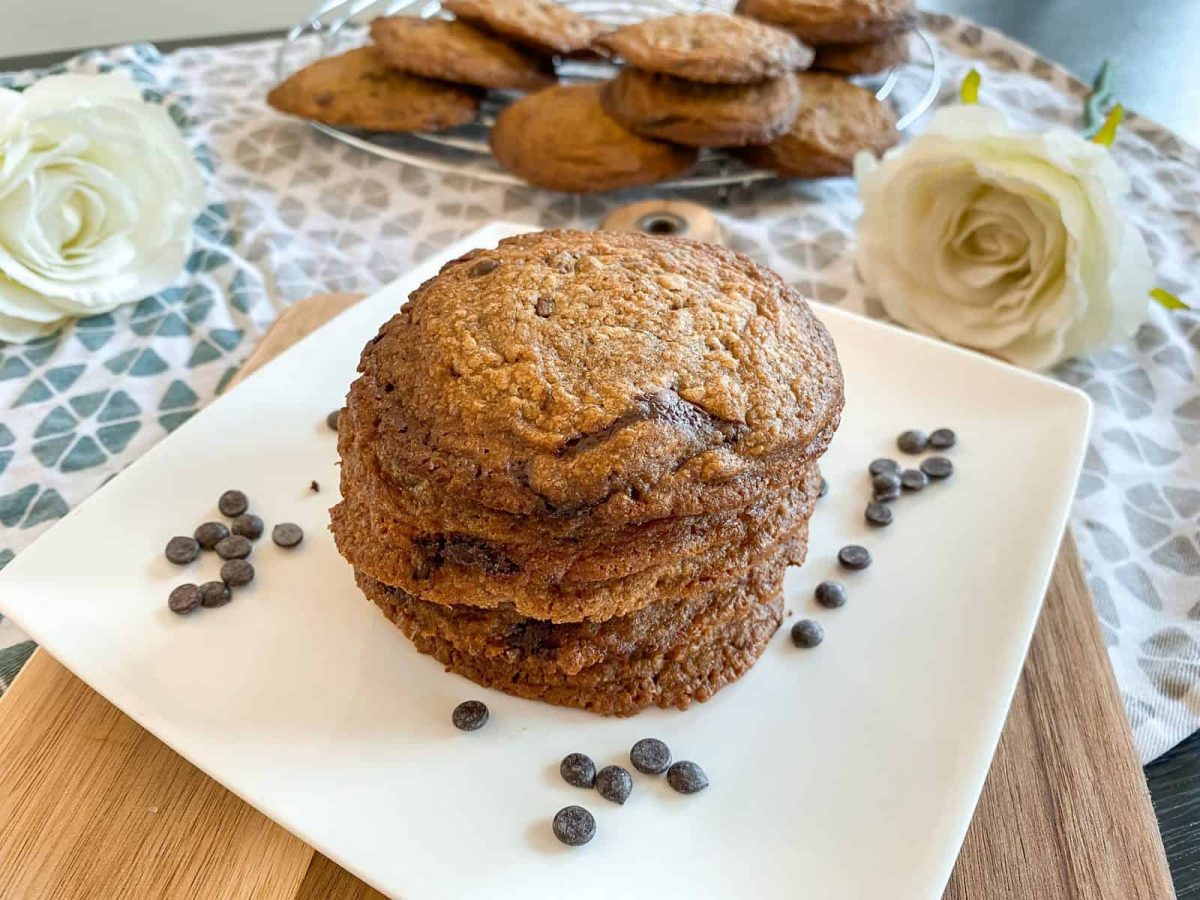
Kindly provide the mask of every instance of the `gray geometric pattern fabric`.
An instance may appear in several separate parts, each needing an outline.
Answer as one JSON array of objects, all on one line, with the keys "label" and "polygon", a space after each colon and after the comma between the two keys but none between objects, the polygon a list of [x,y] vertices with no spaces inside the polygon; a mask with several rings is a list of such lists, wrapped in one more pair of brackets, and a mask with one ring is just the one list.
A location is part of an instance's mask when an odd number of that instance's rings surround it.
[{"label": "gray geometric pattern fabric", "polygon": [[[865,295],[850,253],[859,208],[851,180],[765,183],[729,192],[629,192],[614,196],[579,198],[434,174],[364,154],[270,111],[262,100],[273,79],[277,41],[161,53],[145,45],[87,54],[67,64],[72,71],[127,70],[171,112],[207,173],[208,207],[196,226],[194,254],[177,282],[162,293],[28,345],[0,345],[0,568],[48,526],[218,394],[255,342],[287,303],[318,292],[373,290],[482,224],[500,218],[541,226],[592,227],[616,205],[664,193],[714,206],[730,244],[774,268],[819,301],[882,316],[878,299]],[[1087,391],[1096,403],[1095,426],[1072,520],[1142,760],[1154,758],[1200,725],[1200,315],[1155,309],[1133,343],[1059,368],[1058,377]],[[1150,121],[1130,115],[1113,150],[1134,180],[1131,220],[1146,234],[1161,286],[1200,308],[1200,153]],[[924,27],[938,41],[946,74],[944,99],[950,99],[971,65],[983,74],[982,102],[1004,109],[1020,125],[1079,124],[1083,85],[1014,42],[961,20],[927,14]],[[0,621],[0,690],[33,648],[11,623]],[[921,75],[903,76],[896,92],[902,107],[919,92]],[[21,87],[43,74],[28,71],[0,77],[0,83]]]}]

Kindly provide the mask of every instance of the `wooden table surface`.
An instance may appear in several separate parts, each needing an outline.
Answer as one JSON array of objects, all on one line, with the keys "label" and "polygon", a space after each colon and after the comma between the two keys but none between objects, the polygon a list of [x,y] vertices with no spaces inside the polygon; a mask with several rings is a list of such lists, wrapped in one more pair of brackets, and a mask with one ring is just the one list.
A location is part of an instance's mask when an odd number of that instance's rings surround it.
[{"label": "wooden table surface", "polygon": [[[253,898],[259,900],[346,900],[381,896],[216,784],[107,702],[40,650],[0,703],[0,898]],[[1155,821],[1072,539],[1065,538],[1045,605],[992,768],[945,897],[955,900],[993,900],[997,898],[1157,900],[1174,896]],[[303,301],[285,313],[240,374],[247,374],[351,303],[354,298],[335,296]]]}]

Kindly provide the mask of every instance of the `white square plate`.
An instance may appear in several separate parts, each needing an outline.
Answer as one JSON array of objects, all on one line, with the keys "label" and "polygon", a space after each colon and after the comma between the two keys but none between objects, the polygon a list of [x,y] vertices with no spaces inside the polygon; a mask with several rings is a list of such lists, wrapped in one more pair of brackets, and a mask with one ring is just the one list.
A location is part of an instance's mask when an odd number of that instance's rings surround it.
[{"label": "white square plate", "polygon": [[[199,414],[26,550],[0,576],[0,606],[62,663],[189,760],[297,835],[384,892],[417,900],[441,897],[695,897],[937,898],[949,875],[994,751],[1049,578],[1084,451],[1090,408],[1085,395],[1047,380],[833,308],[817,309],[836,341],[845,372],[847,404],[842,426],[822,465],[832,489],[815,514],[808,563],[787,577],[788,608],[823,622],[828,637],[816,651],[796,651],[783,628],[745,678],[688,712],[650,710],[631,720],[607,719],[484,691],[421,655],[359,593],[327,530],[327,507],[336,500],[336,441],[322,420],[341,403],[364,342],[443,261],[526,228],[499,224],[483,229],[333,321]],[[227,607],[177,618],[165,606],[174,584],[216,578],[212,554],[182,571],[162,560],[164,541],[215,515],[216,496],[231,486],[244,489],[266,522],[297,521],[308,535],[298,551],[283,551],[264,538],[254,554],[259,578]],[[634,740],[653,734],[708,771],[712,787],[695,797],[675,796],[661,778],[636,775],[634,794],[623,808],[564,784],[556,774],[559,759],[571,750],[623,764]],[[895,453],[894,436],[906,428],[946,426],[959,433],[954,478],[897,501],[894,525],[873,531],[863,521],[869,459]],[[864,572],[845,575],[851,599],[842,610],[816,610],[811,589],[833,573],[836,549],[849,542],[869,546],[876,561]],[[597,815],[598,836],[583,849],[558,846],[548,824],[557,808],[584,804]],[[493,720],[478,733],[458,733],[448,722],[454,704],[472,696],[487,700]]]}]

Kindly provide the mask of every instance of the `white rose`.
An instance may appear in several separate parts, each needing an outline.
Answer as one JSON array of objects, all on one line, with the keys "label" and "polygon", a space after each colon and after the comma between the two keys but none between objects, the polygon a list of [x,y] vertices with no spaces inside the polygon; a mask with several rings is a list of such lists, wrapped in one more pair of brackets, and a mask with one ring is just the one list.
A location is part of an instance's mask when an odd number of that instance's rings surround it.
[{"label": "white rose", "polygon": [[863,207],[856,260],[861,276],[892,318],[909,327],[1034,369],[1045,369],[1062,359],[1093,351],[1132,336],[1146,315],[1154,271],[1138,228],[1126,223],[1118,203],[1128,189],[1128,179],[1105,148],[1060,128],[1037,134],[1012,130],[999,111],[974,104],[939,109],[925,133],[886,154],[881,162],[863,153],[855,164]]},{"label": "white rose", "polygon": [[0,341],[22,341],[53,331],[68,317],[98,314],[163,289],[175,279],[187,258],[192,223],[203,207],[204,189],[199,169],[170,117],[161,106],[144,102],[139,88],[126,76],[115,74],[47,77],[22,92],[0,89]]}]

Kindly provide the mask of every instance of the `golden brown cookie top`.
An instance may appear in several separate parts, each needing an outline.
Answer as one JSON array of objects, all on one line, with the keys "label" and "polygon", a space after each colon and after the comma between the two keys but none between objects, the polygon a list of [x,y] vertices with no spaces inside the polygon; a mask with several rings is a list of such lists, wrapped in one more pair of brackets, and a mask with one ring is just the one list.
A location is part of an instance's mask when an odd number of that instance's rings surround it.
[{"label": "golden brown cookie top", "polygon": [[705,83],[751,83],[777,77],[810,64],[813,52],[789,33],[745,17],[719,14],[682,14],[662,18],[650,19],[623,27],[598,39],[597,43],[620,55],[631,65],[644,70],[663,73]]},{"label": "golden brown cookie top", "polygon": [[464,21],[487,29],[545,54],[569,55],[588,48],[607,28],[600,23],[550,0],[443,0],[442,6]]},{"label": "golden brown cookie top", "polygon": [[789,128],[800,105],[801,94],[797,80],[791,75],[750,84],[726,85],[705,84],[627,67],[605,86],[602,99],[606,111],[623,125],[640,134],[696,147],[733,147],[767,143]]},{"label": "golden brown cookie top", "polygon": [[911,29],[916,24],[916,12],[913,0],[739,0],[736,9],[737,13],[788,29],[802,40],[810,44],[839,43],[859,43],[881,39],[897,32]]},{"label": "golden brown cookie top", "polygon": [[624,233],[553,231],[506,239],[495,250],[477,250],[453,262],[418,290],[364,351],[359,369],[383,405],[382,420],[395,420],[410,440],[415,432],[432,451],[473,465],[479,485],[505,483],[514,499],[510,502],[499,491],[490,502],[523,511],[532,495],[556,515],[586,509],[619,492],[639,493],[700,456],[708,468],[732,476],[749,461],[789,448],[801,450],[836,423],[843,402],[841,373],[833,343],[802,297],[775,275],[744,257],[714,245]]},{"label": "golden brown cookie top", "polygon": [[522,98],[501,111],[489,136],[492,152],[502,167],[539,187],[577,193],[599,192],[659,182],[683,174],[695,166],[697,151],[637,135],[617,123],[602,109],[599,84],[557,86]]},{"label": "golden brown cookie top", "polygon": [[336,56],[324,58],[296,72],[269,93],[267,101],[276,110],[333,125],[394,132],[438,130],[463,124],[474,119],[478,113],[481,92],[475,89],[405,74],[388,67],[371,47],[362,47]]},{"label": "golden brown cookie top", "polygon": [[520,49],[463,22],[400,15],[373,20],[370,26],[371,38],[386,62],[394,68],[420,76],[493,89],[537,90],[555,83],[556,78],[552,64],[548,58]]},{"label": "golden brown cookie top", "polygon": [[823,177],[851,174],[854,156],[863,149],[878,155],[899,141],[895,114],[890,106],[877,100],[872,92],[835,75],[807,71],[794,76],[800,81],[802,97],[800,109],[790,129],[766,146],[747,148],[741,153],[751,164],[793,177]]}]

